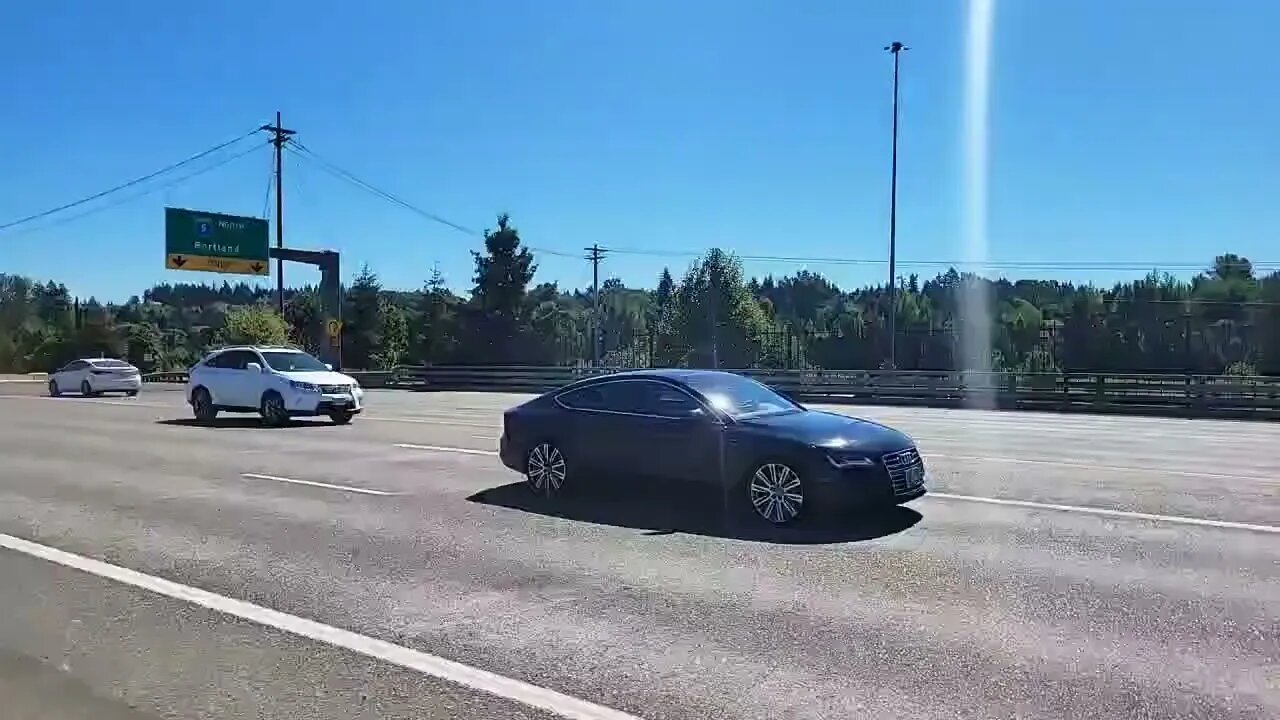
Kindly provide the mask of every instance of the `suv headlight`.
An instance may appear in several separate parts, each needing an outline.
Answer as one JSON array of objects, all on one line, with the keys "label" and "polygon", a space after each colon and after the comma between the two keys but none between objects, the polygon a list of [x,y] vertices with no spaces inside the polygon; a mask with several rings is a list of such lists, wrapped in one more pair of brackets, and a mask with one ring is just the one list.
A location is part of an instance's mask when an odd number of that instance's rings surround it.
[{"label": "suv headlight", "polygon": [[317,385],[310,383],[298,381],[290,381],[290,385],[293,389],[304,392],[318,392],[319,388]]}]

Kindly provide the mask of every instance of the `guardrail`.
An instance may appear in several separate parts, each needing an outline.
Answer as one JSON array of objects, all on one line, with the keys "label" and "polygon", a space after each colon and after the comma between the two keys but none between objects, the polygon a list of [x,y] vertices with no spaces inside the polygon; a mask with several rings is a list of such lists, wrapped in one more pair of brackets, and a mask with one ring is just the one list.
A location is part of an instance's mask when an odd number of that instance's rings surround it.
[{"label": "guardrail", "polygon": [[[1234,377],[1195,375],[1153,375],[1088,373],[1066,374],[1043,374],[1008,372],[767,370],[749,369],[734,371],[754,378],[798,400],[808,402],[1070,411],[1256,419],[1280,419],[1280,377]],[[425,391],[544,392],[585,377],[616,372],[622,368],[519,366],[402,366],[388,371],[348,372],[367,388],[399,388]],[[186,382],[186,373],[155,373],[144,376],[145,382]]]}]

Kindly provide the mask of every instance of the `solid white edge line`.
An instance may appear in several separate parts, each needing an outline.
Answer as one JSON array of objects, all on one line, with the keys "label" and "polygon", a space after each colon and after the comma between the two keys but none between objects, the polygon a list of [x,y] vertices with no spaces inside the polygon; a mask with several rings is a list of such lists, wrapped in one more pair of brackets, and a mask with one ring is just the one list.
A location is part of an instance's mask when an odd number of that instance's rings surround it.
[{"label": "solid white edge line", "polygon": [[1141,512],[1037,502],[1031,501],[973,496],[941,492],[929,491],[924,497],[1018,507],[1030,509],[1081,513],[1102,516],[1152,521],[1226,529],[1242,530],[1266,533],[1280,534],[1280,526],[1275,526],[1180,516],[1174,516]]},{"label": "solid white edge line", "polygon": [[393,492],[313,481],[256,473],[242,473],[241,477],[249,479],[256,479],[310,486],[353,493],[381,496],[390,496],[398,494]]},{"label": "solid white edge line", "polygon": [[214,611],[382,661],[574,720],[642,720],[635,716],[544,688],[388,642],[161,578],[0,533],[0,547]]},{"label": "solid white edge line", "polygon": [[443,446],[425,445],[405,443],[397,443],[393,446],[405,449],[475,455],[490,456],[497,456],[499,452],[488,450]]}]

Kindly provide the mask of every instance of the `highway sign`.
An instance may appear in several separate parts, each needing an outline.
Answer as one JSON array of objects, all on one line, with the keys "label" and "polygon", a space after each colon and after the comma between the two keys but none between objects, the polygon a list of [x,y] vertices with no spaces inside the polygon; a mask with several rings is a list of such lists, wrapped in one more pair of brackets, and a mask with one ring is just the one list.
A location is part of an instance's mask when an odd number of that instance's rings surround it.
[{"label": "highway sign", "polygon": [[165,208],[165,237],[166,269],[266,276],[270,275],[268,222],[264,219],[176,208]]}]

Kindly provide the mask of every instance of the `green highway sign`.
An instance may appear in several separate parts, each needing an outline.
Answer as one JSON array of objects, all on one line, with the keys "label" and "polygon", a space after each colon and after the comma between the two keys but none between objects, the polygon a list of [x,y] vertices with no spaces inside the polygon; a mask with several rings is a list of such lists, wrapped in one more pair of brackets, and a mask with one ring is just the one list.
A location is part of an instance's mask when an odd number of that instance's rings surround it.
[{"label": "green highway sign", "polygon": [[165,241],[166,267],[170,269],[268,276],[270,272],[269,251],[269,224],[264,219],[165,207]]}]

